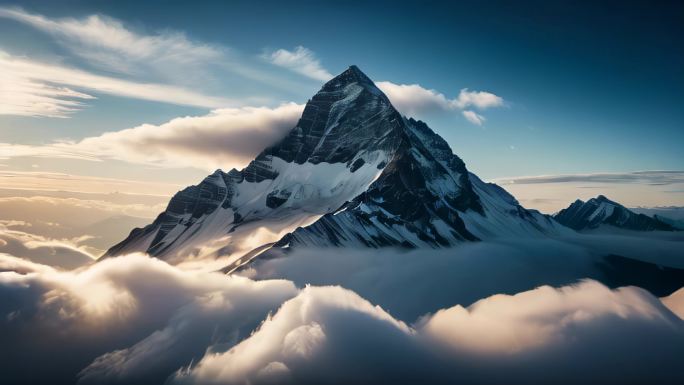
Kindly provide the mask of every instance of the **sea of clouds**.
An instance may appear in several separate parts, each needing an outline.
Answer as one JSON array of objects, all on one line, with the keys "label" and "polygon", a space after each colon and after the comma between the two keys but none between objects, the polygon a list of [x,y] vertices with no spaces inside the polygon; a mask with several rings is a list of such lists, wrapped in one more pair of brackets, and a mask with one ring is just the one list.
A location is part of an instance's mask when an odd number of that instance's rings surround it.
[{"label": "sea of clouds", "polygon": [[[681,383],[684,379],[681,369],[684,340],[684,289],[662,299],[637,286],[610,288],[598,282],[603,276],[592,245],[600,240],[589,237],[585,240],[557,240],[481,242],[441,251],[302,250],[264,260],[234,276],[182,270],[141,254],[109,259],[72,270],[65,270],[0,253],[0,360],[3,364],[3,383],[101,384],[390,383]],[[643,258],[675,259],[678,251],[661,246],[657,252]]]}]

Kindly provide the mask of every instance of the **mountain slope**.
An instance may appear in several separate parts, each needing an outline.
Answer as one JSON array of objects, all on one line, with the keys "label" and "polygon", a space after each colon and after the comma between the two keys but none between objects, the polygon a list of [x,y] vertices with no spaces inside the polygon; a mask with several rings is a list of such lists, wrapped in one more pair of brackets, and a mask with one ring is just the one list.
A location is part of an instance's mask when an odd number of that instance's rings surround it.
[{"label": "mountain slope", "polygon": [[423,122],[407,119],[405,137],[395,156],[377,180],[363,193],[334,213],[328,214],[309,227],[298,229],[278,243],[279,246],[359,246],[380,247],[384,246],[423,247],[440,247],[451,246],[463,241],[471,241],[504,236],[522,236],[563,233],[567,230],[539,212],[523,209],[511,195],[497,185],[485,183],[467,170],[462,160],[452,153],[447,143]]},{"label": "mountain slope", "polygon": [[521,207],[515,199],[498,186],[484,183],[467,170],[462,160],[454,155],[446,142],[421,122],[401,116],[371,80],[356,67],[352,66],[329,82],[308,102],[298,123],[279,143],[265,150],[243,170],[217,171],[196,186],[189,187],[175,195],[164,212],[150,225],[133,231],[126,239],[109,250],[104,257],[142,251],[176,264],[205,268],[243,264],[269,245],[370,246],[440,247],[497,236],[536,235],[569,231],[548,217]]},{"label": "mountain slope", "polygon": [[[357,68],[353,66],[327,83],[307,104],[297,125],[277,144],[265,150],[243,170],[234,169],[226,173],[218,170],[197,185],[188,187],[175,195],[164,212],[151,224],[141,229],[135,229],[125,240],[111,248],[104,257],[139,251],[176,263],[190,264],[196,259],[204,266],[211,260],[236,258],[264,244],[276,241],[299,226],[307,225],[363,192],[380,173],[400,143],[402,117],[391,105],[386,96]],[[217,268],[227,261],[216,261]]]},{"label": "mountain slope", "polygon": [[667,231],[672,231],[676,230],[674,227],[656,218],[642,214],[638,214],[615,202],[610,200],[602,195],[584,202],[578,199],[568,207],[560,211],[554,215],[554,219],[560,223],[575,230],[579,230],[594,229],[604,225],[608,225],[623,229],[641,231],[652,231],[656,230]]}]

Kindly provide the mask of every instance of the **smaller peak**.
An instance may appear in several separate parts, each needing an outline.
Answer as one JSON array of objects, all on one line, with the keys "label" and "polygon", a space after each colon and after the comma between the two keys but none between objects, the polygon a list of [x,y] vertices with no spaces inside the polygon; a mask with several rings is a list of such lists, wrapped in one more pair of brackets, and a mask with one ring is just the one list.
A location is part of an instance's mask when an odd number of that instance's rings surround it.
[{"label": "smaller peak", "polygon": [[620,204],[616,202],[611,200],[604,195],[601,194],[596,197],[591,199],[590,202],[601,204],[601,203],[605,203],[614,205],[619,206]]},{"label": "smaller peak", "polygon": [[427,124],[421,120],[417,119],[415,119],[412,117],[408,117],[408,121],[412,124],[421,125],[426,126]]}]

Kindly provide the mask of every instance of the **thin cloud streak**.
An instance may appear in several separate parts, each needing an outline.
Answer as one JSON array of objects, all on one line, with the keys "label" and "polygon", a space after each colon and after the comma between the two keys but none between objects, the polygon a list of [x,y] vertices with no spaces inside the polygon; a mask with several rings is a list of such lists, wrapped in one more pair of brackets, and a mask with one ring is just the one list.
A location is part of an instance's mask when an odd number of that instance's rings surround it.
[{"label": "thin cloud streak", "polygon": [[656,170],[652,171],[639,171],[619,173],[599,173],[575,174],[529,176],[495,179],[496,183],[504,185],[515,184],[534,184],[557,183],[575,182],[598,183],[633,183],[657,185],[666,185],[684,183],[684,171],[670,170]]}]

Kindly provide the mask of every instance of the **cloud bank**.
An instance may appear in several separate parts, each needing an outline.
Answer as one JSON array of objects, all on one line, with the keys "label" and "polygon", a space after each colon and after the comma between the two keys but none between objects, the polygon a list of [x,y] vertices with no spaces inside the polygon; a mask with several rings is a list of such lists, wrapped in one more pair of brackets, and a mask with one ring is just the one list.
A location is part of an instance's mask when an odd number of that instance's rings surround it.
[{"label": "cloud bank", "polygon": [[[684,351],[684,321],[672,313],[681,312],[681,290],[661,301],[642,289],[631,286],[612,290],[593,280],[558,287],[540,286],[534,277],[542,277],[555,284],[571,276],[568,270],[583,274],[591,264],[578,247],[545,245],[550,257],[533,247],[512,252],[505,243],[435,256],[391,252],[355,254],[320,255],[320,264],[312,258],[295,260],[291,267],[310,265],[319,282],[335,282],[329,277],[342,277],[354,291],[338,286],[299,286],[286,279],[253,280],[245,277],[182,270],[141,254],[105,260],[73,271],[64,271],[0,253],[0,358],[9,363],[4,375],[8,382],[23,381],[84,384],[217,383],[463,383],[467,384],[516,383],[607,383],[642,382],[677,383],[682,381],[679,359]],[[390,299],[391,293],[407,306],[399,309]],[[442,292],[452,293],[436,302],[431,299]],[[427,312],[415,303],[428,303]]]},{"label": "cloud bank", "polygon": [[[73,272],[66,272],[0,254],[0,284],[1,339],[0,358],[11,366],[2,374],[7,383],[26,382],[74,383],[78,372],[90,364],[98,356],[112,352],[97,362],[117,362],[119,366],[104,373],[100,371],[101,378],[109,376],[121,383],[131,383],[140,375],[152,383],[158,383],[181,366],[201,357],[208,346],[223,344],[229,346],[246,337],[270,311],[275,310],[280,303],[296,294],[295,285],[286,281],[253,281],[239,277],[228,277],[218,274],[185,272],[172,267],[161,261],[138,255],[107,260]],[[121,348],[128,346],[143,346],[147,337],[153,342],[151,350],[130,349],[131,358],[144,358],[144,367],[136,367],[126,360],[128,353]],[[155,348],[159,354],[149,355]]]},{"label": "cloud bank", "polygon": [[0,156],[9,157],[26,156],[56,158],[68,158],[92,161],[99,161],[105,159],[115,159],[133,163],[145,164],[164,167],[190,167],[212,170],[219,168],[227,169],[244,166],[266,147],[273,144],[288,132],[296,123],[303,109],[302,105],[288,103],[275,108],[259,107],[225,108],[212,111],[209,115],[177,118],[160,125],[147,124],[119,131],[105,133],[95,137],[88,137],[77,142],[60,142],[39,146],[0,144]]},{"label": "cloud bank", "polygon": [[[648,264],[656,272],[668,267],[679,269],[681,274],[670,282],[665,273],[657,275],[646,288],[661,296],[669,294],[684,284],[684,263],[681,258],[684,234],[628,234],[624,235],[581,235],[550,239],[505,239],[464,244],[452,249],[434,250],[345,250],[343,254],[337,249],[325,249],[294,250],[282,255],[272,253],[262,259],[255,260],[251,266],[239,273],[254,279],[285,279],[293,281],[298,285],[339,285],[354,291],[371,302],[380,304],[393,315],[410,322],[426,313],[458,304],[469,305],[482,298],[501,293],[511,294],[532,289],[541,285],[563,286],[588,278],[610,283],[614,286],[645,284],[627,273],[631,270],[628,264],[616,264],[604,258],[608,255],[618,255]],[[639,266],[640,277],[645,277],[649,266]]]}]

